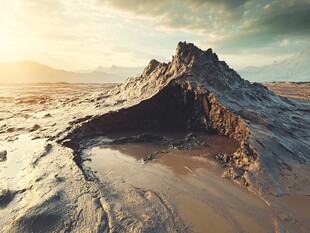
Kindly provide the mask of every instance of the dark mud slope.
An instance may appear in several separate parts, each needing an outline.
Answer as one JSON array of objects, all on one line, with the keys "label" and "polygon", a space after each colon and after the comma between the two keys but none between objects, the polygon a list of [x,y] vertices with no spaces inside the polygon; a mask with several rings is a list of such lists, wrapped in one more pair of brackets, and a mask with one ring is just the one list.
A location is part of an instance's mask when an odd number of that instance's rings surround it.
[{"label": "dark mud slope", "polygon": [[245,185],[253,191],[265,197],[269,194],[275,195],[303,190],[305,193],[310,191],[305,188],[309,171],[310,139],[309,141],[310,119],[304,116],[310,113],[309,107],[278,96],[268,90],[265,86],[244,80],[224,62],[219,60],[216,54],[211,49],[203,51],[191,44],[179,43],[176,54],[168,64],[152,60],[140,77],[132,79],[110,91],[108,95],[100,96],[96,99],[98,109],[102,108],[102,114],[95,114],[88,117],[71,122],[72,127],[68,129],[68,133],[59,141],[79,152],[82,141],[88,138],[113,132],[136,129],[170,129],[194,131],[203,131],[217,133],[233,138],[239,142],[240,147],[236,152],[223,161],[227,166],[226,177],[234,179]]},{"label": "dark mud slope", "polygon": [[94,118],[90,121],[78,128],[71,137],[71,143],[78,147],[80,141],[88,137],[105,134],[118,131],[137,130],[154,130],[158,129],[167,130],[174,130],[203,131],[211,133],[219,133],[233,138],[241,142],[247,137],[247,130],[245,125],[240,118],[233,115],[223,106],[209,93],[204,94],[192,89],[189,83],[181,84],[172,82],[167,86],[163,88],[160,92],[151,98],[143,101],[137,105],[114,112],[108,113]]}]

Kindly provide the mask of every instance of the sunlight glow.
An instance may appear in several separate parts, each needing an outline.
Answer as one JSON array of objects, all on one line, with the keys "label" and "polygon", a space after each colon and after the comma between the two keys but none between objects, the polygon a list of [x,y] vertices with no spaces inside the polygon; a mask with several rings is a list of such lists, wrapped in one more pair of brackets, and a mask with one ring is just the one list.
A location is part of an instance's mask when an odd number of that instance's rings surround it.
[{"label": "sunlight glow", "polygon": [[[181,3],[169,2],[154,3],[152,8],[149,2],[141,2],[137,1],[138,7],[126,1],[99,0],[93,1],[76,1],[70,0],[58,1],[46,0],[42,1],[28,0],[0,0],[0,63],[33,60],[56,68],[70,70],[91,70],[98,66],[145,66],[149,60],[154,58],[161,61],[168,61],[175,50],[176,44],[180,41],[192,42],[204,49],[212,48],[219,56],[224,58],[236,68],[252,65],[266,64],[275,58],[286,57],[302,50],[309,46],[309,37],[294,38],[289,35],[285,36],[263,35],[253,36],[247,28],[259,20],[254,17],[261,17],[261,22],[265,19],[263,14],[277,12],[277,8],[270,5],[267,11],[262,11],[261,15],[252,9],[250,4],[244,4],[247,14],[240,15],[240,11],[229,9],[236,3],[222,4],[211,1],[199,7],[199,1],[185,1]],[[245,60],[243,55],[245,50],[251,51],[251,55]],[[264,28],[255,28],[257,33],[264,33]]]}]

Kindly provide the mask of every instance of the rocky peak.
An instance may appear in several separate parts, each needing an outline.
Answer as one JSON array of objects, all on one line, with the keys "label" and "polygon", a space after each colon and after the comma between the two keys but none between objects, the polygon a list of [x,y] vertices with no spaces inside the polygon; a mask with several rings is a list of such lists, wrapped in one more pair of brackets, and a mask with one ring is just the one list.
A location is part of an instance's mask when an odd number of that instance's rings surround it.
[{"label": "rocky peak", "polygon": [[149,96],[152,92],[154,94],[173,80],[187,82],[194,86],[203,86],[210,91],[214,92],[218,96],[226,97],[225,93],[230,90],[231,91],[235,90],[236,92],[240,92],[240,88],[246,88],[251,84],[244,80],[224,62],[219,60],[216,54],[210,49],[203,51],[191,43],[181,42],[177,45],[176,54],[173,58],[172,61],[167,64],[161,63],[155,59],[151,60],[144,70],[142,75],[136,79],[129,79],[122,87],[122,94],[124,99],[128,99],[128,96],[136,95],[137,99],[142,97],[142,93]]},{"label": "rocky peak", "polygon": [[189,55],[196,55],[202,52],[202,50],[201,50],[192,43],[183,42],[179,42],[176,49],[176,56],[179,57],[187,57]]},{"label": "rocky peak", "polygon": [[143,72],[143,76],[144,75],[146,76],[151,74],[161,63],[158,61],[154,59],[152,59],[146,67]]},{"label": "rocky peak", "polygon": [[216,53],[213,52],[211,48],[205,51],[195,46],[194,44],[185,42],[179,42],[178,46],[177,44],[176,54],[173,58],[170,68],[175,72],[171,72],[176,76],[185,78],[191,82],[195,85],[203,85],[208,86],[209,89],[217,90],[220,96],[224,91],[235,89],[240,89],[241,87],[248,88],[249,83],[241,78],[234,70],[229,68],[229,67],[224,61],[220,61]]},{"label": "rocky peak", "polygon": [[179,42],[176,49],[176,54],[174,58],[174,59],[178,59],[179,63],[184,63],[188,64],[193,63],[198,60],[199,61],[204,63],[209,62],[213,62],[219,63],[218,56],[214,53],[210,47],[207,51],[204,51],[195,46],[194,44],[185,42]]}]

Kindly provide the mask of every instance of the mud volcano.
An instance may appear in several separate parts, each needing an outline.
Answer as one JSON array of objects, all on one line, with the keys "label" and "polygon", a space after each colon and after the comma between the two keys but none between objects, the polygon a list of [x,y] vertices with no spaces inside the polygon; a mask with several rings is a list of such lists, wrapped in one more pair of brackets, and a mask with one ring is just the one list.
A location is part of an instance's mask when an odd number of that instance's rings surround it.
[{"label": "mud volcano", "polygon": [[[128,79],[126,83],[112,90],[108,96],[103,96],[105,105],[113,106],[117,109],[105,114],[88,117],[80,124],[80,120],[72,123],[76,127],[67,138],[64,143],[78,151],[85,140],[97,136],[119,131],[138,130],[150,130],[154,129],[171,130],[201,131],[206,133],[219,134],[232,138],[239,142],[239,150],[221,162],[228,163],[233,168],[226,174],[241,180],[243,184],[249,185],[248,181],[241,176],[258,157],[249,143],[249,128],[243,119],[238,114],[234,114],[217,99],[216,94],[219,94],[218,98],[231,96],[233,102],[237,98],[244,98],[244,93],[254,100],[260,98],[257,93],[265,98],[276,97],[264,87],[258,84],[253,85],[243,79],[224,62],[219,61],[217,55],[210,49],[204,52],[191,44],[179,43],[176,54],[172,61],[167,64],[152,60],[146,68],[141,76],[137,78]],[[238,168],[237,174],[235,168]]]},{"label": "mud volcano", "polygon": [[[258,196],[271,206],[284,212],[286,204],[277,197],[287,195],[293,197],[298,194],[306,197],[310,191],[308,183],[310,144],[309,138],[310,126],[310,119],[304,115],[310,113],[308,106],[276,95],[261,84],[251,83],[243,79],[224,62],[219,60],[217,55],[210,49],[203,51],[192,44],[180,42],[177,47],[176,54],[169,63],[161,63],[153,59],[145,69],[142,75],[136,78],[130,78],[123,84],[118,86],[93,100],[96,104],[96,113],[71,122],[67,133],[57,141],[73,149],[75,153],[75,161],[85,174],[85,169],[82,165],[83,159],[81,155],[84,148],[89,148],[90,144],[96,142],[96,138],[116,133],[122,133],[135,130],[142,132],[151,132],[158,130],[197,132],[209,134],[221,135],[235,140],[238,145],[235,152],[228,154],[215,156],[224,167],[223,176],[234,180]],[[284,226],[288,229],[295,229],[299,224],[288,223],[285,219],[295,219],[291,216],[285,217],[276,215],[273,219],[275,229],[279,230]],[[310,227],[306,220],[308,216],[299,213],[297,219],[302,222],[302,226]]]},{"label": "mud volcano", "polygon": [[[78,151],[82,141],[95,136],[104,135],[115,132],[123,132],[133,130],[142,130],[146,131],[159,130],[166,130],[196,132],[203,132],[211,134],[218,134],[226,136],[238,141],[242,148],[238,153],[242,157],[241,153],[246,152],[246,155],[250,161],[254,161],[256,156],[246,144],[247,137],[249,133],[244,121],[238,116],[233,114],[219,102],[209,90],[205,90],[202,86],[197,86],[198,81],[204,81],[209,80],[215,83],[219,89],[225,89],[217,79],[222,78],[217,76],[222,74],[216,72],[216,69],[228,69],[232,74],[237,75],[233,70],[229,69],[225,63],[218,61],[217,55],[210,50],[203,52],[191,44],[184,44],[180,43],[177,50],[177,54],[171,63],[166,64],[152,60],[141,76],[136,79],[130,79],[124,84],[111,91],[110,96],[106,102],[111,101],[125,106],[119,109],[115,111],[88,119],[71,134],[64,143]],[[206,74],[205,80],[200,77],[194,77],[193,70],[185,66],[193,66],[193,68],[198,69],[196,59],[202,59],[205,67],[210,69],[211,74]],[[237,81],[244,85],[249,83],[238,77]],[[225,79],[231,79],[236,77],[225,76]]]}]

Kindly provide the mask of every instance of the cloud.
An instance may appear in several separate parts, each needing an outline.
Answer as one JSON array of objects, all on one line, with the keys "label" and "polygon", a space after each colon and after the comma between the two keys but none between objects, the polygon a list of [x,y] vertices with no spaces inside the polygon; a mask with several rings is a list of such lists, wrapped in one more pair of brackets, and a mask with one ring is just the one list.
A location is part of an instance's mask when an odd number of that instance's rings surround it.
[{"label": "cloud", "polygon": [[280,45],[283,46],[288,46],[290,43],[291,42],[287,39],[283,39],[285,40],[281,41]]},{"label": "cloud", "polygon": [[131,59],[136,60],[143,61],[140,63],[146,64],[152,59],[156,59],[162,61],[166,61],[167,59],[159,54],[150,53],[139,50],[138,49],[130,48],[123,46],[113,46],[112,50],[115,54],[119,54],[126,55],[123,57],[131,57]]},{"label": "cloud", "polygon": [[138,15],[150,15],[152,16],[164,14],[168,12],[172,12],[176,9],[181,6],[188,9],[188,11],[195,12],[209,10],[213,11],[216,10],[221,14],[222,13],[237,9],[239,7],[250,1],[248,0],[233,0],[235,1],[227,0],[181,0],[183,1],[177,0],[159,0],[155,1],[151,0],[134,0],[130,1],[122,0],[97,0],[97,2],[103,4],[107,5],[123,10],[132,12]]},{"label": "cloud", "polygon": [[264,33],[270,35],[283,35],[287,34],[304,35],[310,35],[310,1],[298,1],[293,4],[292,5],[292,1],[284,0],[280,1],[273,1],[272,3],[265,5],[263,13],[258,17],[253,19],[251,23],[246,26],[243,30],[248,30],[255,29],[259,33]]},{"label": "cloud", "polygon": [[207,42],[218,47],[233,49],[241,49],[257,47],[259,48],[269,46],[274,43],[279,43],[286,38],[294,39],[306,38],[310,38],[310,0],[301,0],[297,1],[291,0],[237,0],[233,1],[229,0],[169,0],[171,1],[163,0],[154,1],[148,0],[135,0],[131,1],[121,0],[96,0],[99,4],[130,13],[134,17],[148,17],[154,19],[154,27],[172,30],[179,30],[195,34],[204,35]]},{"label": "cloud", "polygon": [[237,21],[242,15],[249,0],[237,0],[233,1],[227,0],[185,0],[181,1],[177,0],[157,0],[159,1],[147,0],[144,1],[140,0],[127,1],[123,0],[97,0],[98,3],[105,6],[112,7],[119,10],[128,12],[135,16],[140,16],[156,18],[157,26],[171,29],[175,29],[198,32],[196,31],[207,33],[216,30],[218,22],[229,23]]},{"label": "cloud", "polygon": [[[0,61],[5,60],[9,57],[19,59],[24,57],[28,59],[40,57],[45,61],[57,62],[46,53],[57,55],[63,60],[63,55],[68,59],[67,65],[63,62],[59,65],[69,67],[73,64],[89,66],[106,64],[110,65],[114,64],[128,66],[140,65],[154,57],[160,60],[168,60],[173,52],[178,41],[191,41],[196,43],[204,49],[211,47],[221,54],[244,54],[248,51],[252,53],[269,54],[275,51],[292,52],[300,51],[305,47],[309,47],[310,41],[309,22],[310,0],[175,0],[129,0],[90,0],[86,1],[64,0],[0,0],[0,48]],[[163,57],[156,57],[155,54],[165,56]]]}]

